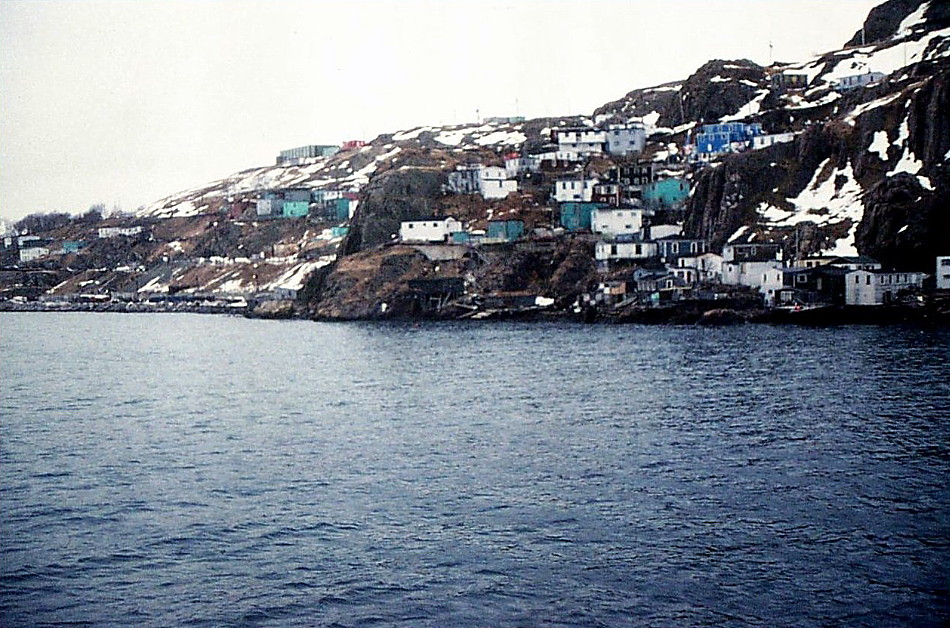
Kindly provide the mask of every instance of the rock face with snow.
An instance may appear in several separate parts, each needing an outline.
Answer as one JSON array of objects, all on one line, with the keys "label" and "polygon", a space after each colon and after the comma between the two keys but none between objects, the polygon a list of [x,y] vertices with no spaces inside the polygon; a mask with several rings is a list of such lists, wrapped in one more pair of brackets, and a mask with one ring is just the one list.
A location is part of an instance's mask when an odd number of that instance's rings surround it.
[{"label": "rock face with snow", "polygon": [[[782,241],[790,253],[868,254],[897,269],[929,270],[935,255],[947,253],[950,246],[950,80],[950,36],[945,5],[931,2],[892,0],[871,13],[864,33],[871,44],[829,53],[813,61],[784,66],[810,77],[806,90],[767,97],[760,118],[773,131],[798,131],[795,142],[727,157],[718,166],[699,173],[688,209],[686,232],[711,239],[714,247],[729,241]],[[842,76],[871,70],[887,72],[887,79],[876,85],[841,92],[832,88]]]},{"label": "rock face with snow", "polygon": [[392,241],[392,236],[398,233],[402,221],[422,219],[433,215],[435,202],[446,179],[438,167],[430,166],[405,166],[390,170],[373,179],[363,192],[362,199],[359,209],[351,224],[351,230],[343,246],[343,253],[348,254],[372,248]]},{"label": "rock face with snow", "polygon": [[649,88],[633,90],[621,99],[604,105],[593,112],[596,119],[605,119],[610,122],[625,122],[631,119],[641,119],[657,130],[674,129],[688,124],[713,123],[721,120],[749,116],[758,112],[758,103],[767,92],[768,79],[764,68],[748,60],[712,60],[705,64],[683,82],[676,82]]}]

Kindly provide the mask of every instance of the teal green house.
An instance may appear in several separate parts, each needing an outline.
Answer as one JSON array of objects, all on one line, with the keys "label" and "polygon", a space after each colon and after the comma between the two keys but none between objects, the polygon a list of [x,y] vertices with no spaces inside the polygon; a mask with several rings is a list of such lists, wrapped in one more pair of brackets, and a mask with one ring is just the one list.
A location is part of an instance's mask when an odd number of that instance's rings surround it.
[{"label": "teal green house", "polygon": [[486,237],[489,239],[495,239],[507,241],[513,241],[518,239],[524,235],[524,222],[521,220],[489,220]]},{"label": "teal green house", "polygon": [[338,221],[345,221],[349,219],[350,215],[350,208],[351,200],[347,198],[338,198],[331,201],[331,209],[330,211],[331,217]]},{"label": "teal green house", "polygon": [[294,218],[307,216],[309,212],[309,202],[305,201],[288,201],[286,200],[283,202],[282,213],[283,218]]},{"label": "teal green house", "polygon": [[560,225],[568,231],[590,230],[592,226],[592,213],[594,210],[606,206],[602,203],[584,202],[565,202],[560,204]]},{"label": "teal green house", "polygon": [[61,245],[64,253],[77,253],[81,250],[86,247],[86,243],[81,241],[63,241]]},{"label": "teal green house", "polygon": [[349,232],[349,227],[343,226],[335,226],[331,228],[331,235],[333,238],[346,236]]},{"label": "teal green house", "polygon": [[668,207],[674,207],[680,205],[687,199],[690,189],[689,183],[685,179],[670,178],[652,182],[643,186],[642,195],[643,201],[648,205]]}]

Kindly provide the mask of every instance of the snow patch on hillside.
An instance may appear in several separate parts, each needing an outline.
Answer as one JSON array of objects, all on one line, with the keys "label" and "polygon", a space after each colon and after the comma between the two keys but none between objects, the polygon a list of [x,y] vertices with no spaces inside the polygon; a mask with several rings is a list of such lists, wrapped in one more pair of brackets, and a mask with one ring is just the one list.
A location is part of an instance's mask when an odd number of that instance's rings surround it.
[{"label": "snow patch on hillside", "polygon": [[771,226],[784,227],[794,226],[804,222],[813,222],[819,225],[836,224],[851,220],[851,227],[847,236],[838,240],[830,250],[835,254],[855,255],[856,251],[854,237],[857,226],[864,216],[863,190],[855,178],[850,162],[844,168],[837,168],[826,174],[831,159],[827,159],[818,166],[810,182],[798,196],[786,199],[795,209],[787,210],[763,203],[759,207],[759,212],[764,222]]},{"label": "snow patch on hillside", "polygon": [[497,145],[505,145],[522,144],[528,139],[521,131],[509,131],[499,130],[478,138],[474,142],[481,146],[496,144]]},{"label": "snow patch on hillside", "polygon": [[[891,74],[910,65],[925,60],[924,54],[932,40],[950,37],[950,29],[944,29],[939,31],[930,32],[915,40],[908,40],[868,52],[857,50],[848,58],[839,61],[831,71],[822,75],[822,79],[827,82],[837,81],[846,76],[872,71],[882,72],[886,74]],[[943,55],[935,53],[929,58],[935,58]]]},{"label": "snow patch on hillside", "polygon": [[747,103],[740,108],[735,114],[725,116],[720,119],[720,122],[728,122],[741,120],[751,116],[757,115],[761,109],[761,104],[764,99],[771,91],[767,89],[757,90],[756,95]]},{"label": "snow patch on hillside", "polygon": [[895,38],[900,39],[912,34],[915,27],[926,22],[925,16],[929,8],[930,3],[929,0],[920,5],[916,10],[905,18],[901,23],[898,28]]},{"label": "snow patch on hillside", "polygon": [[872,153],[878,153],[880,160],[887,163],[888,158],[887,151],[890,145],[888,138],[887,132],[882,130],[875,132],[868,150]]},{"label": "snow patch on hillside", "polygon": [[278,289],[299,290],[302,288],[310,274],[315,270],[328,265],[336,259],[335,255],[324,256],[314,261],[308,261],[300,263],[291,267],[285,271],[272,282],[263,287],[266,291]]}]

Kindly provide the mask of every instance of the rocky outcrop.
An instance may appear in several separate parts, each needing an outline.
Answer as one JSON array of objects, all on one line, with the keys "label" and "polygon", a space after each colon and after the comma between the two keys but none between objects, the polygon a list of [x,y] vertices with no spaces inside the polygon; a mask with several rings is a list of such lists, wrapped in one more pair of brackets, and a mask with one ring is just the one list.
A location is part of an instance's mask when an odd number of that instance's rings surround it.
[{"label": "rocky outcrop", "polygon": [[438,206],[437,200],[446,176],[437,166],[405,166],[389,170],[373,178],[364,190],[357,210],[352,220],[350,231],[342,247],[343,254],[347,255],[366,250],[391,242],[398,233],[401,221],[422,219],[433,215]]},{"label": "rocky outcrop", "polygon": [[343,320],[389,318],[409,314],[411,310],[411,295],[408,285],[409,279],[423,276],[428,267],[424,256],[409,247],[393,247],[377,251],[361,252],[342,258],[323,280],[319,291],[310,307],[310,313],[313,318]]},{"label": "rocky outcrop", "polygon": [[768,84],[764,68],[748,60],[713,60],[706,63],[683,82],[666,84],[650,88],[633,90],[622,98],[596,109],[594,116],[610,116],[618,122],[634,117],[644,117],[654,112],[659,114],[656,126],[673,128],[689,122],[714,122],[725,116],[736,114],[756,96],[758,90]]},{"label": "rocky outcrop", "polygon": [[877,259],[886,266],[901,270],[922,270],[932,272],[935,255],[947,253],[950,246],[950,202],[945,195],[940,196],[923,188],[917,178],[905,173],[884,179],[865,194],[865,213],[856,233],[858,250]]},{"label": "rocky outcrop", "polygon": [[[898,29],[903,20],[921,5],[921,0],[889,0],[871,9],[865,21],[862,30],[858,30],[845,46],[855,46],[883,41],[898,34]],[[945,2],[935,0],[930,2],[925,16],[932,27],[941,28],[950,25],[950,6]]]}]

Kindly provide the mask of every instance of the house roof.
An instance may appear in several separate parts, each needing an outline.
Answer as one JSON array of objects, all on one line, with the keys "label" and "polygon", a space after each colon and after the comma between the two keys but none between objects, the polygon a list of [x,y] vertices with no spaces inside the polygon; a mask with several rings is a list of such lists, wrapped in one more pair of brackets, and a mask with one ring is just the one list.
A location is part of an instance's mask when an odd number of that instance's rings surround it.
[{"label": "house roof", "polygon": [[681,235],[677,234],[670,234],[672,235],[664,236],[659,238],[655,238],[656,241],[674,241],[697,242],[704,242],[705,240],[701,238],[693,238],[685,237]]},{"label": "house roof", "polygon": [[868,264],[878,264],[879,262],[875,259],[866,255],[861,255],[857,256],[842,256],[833,258],[828,264],[842,263],[855,264],[853,263]]}]

